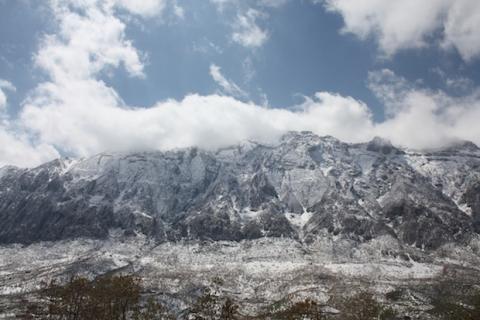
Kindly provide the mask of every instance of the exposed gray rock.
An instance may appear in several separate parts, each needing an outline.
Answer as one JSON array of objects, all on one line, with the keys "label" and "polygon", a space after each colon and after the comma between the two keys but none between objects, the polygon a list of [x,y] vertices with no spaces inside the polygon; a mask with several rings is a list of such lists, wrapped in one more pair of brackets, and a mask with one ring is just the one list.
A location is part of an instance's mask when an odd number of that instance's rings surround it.
[{"label": "exposed gray rock", "polygon": [[262,145],[252,142],[215,151],[206,151],[195,148],[165,152],[153,152],[101,154],[82,160],[59,159],[32,169],[0,168],[0,243],[31,243],[44,240],[56,240],[80,237],[104,238],[112,228],[122,228],[127,234],[142,233],[159,241],[188,239],[236,241],[264,237],[288,237],[304,241],[310,241],[325,232],[359,242],[386,235],[398,239],[399,243],[433,250],[448,242],[466,243],[474,233],[480,231],[480,150],[472,143],[462,143],[443,150],[425,153],[398,148],[379,138],[364,144],[346,144],[332,137],[320,137],[308,132],[290,132],[274,145]]}]

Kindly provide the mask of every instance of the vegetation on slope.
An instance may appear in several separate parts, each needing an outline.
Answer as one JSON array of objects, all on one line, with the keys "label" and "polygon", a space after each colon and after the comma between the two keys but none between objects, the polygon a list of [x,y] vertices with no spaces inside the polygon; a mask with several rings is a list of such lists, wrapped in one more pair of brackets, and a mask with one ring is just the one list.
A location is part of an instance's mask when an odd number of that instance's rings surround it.
[{"label": "vegetation on slope", "polygon": [[[24,319],[81,320],[170,320],[178,319],[199,320],[327,320],[385,320],[412,319],[389,306],[402,295],[400,291],[393,291],[386,294],[382,303],[371,293],[367,291],[357,292],[351,295],[342,297],[334,296],[325,304],[308,298],[304,300],[286,300],[272,303],[271,307],[256,315],[247,315],[240,305],[235,302],[233,298],[221,292],[215,282],[209,287],[204,289],[191,304],[181,310],[165,304],[156,297],[145,292],[140,279],[129,275],[100,277],[92,281],[83,277],[73,277],[65,283],[51,281],[40,290],[36,299],[25,304],[23,314],[16,317]],[[430,309],[426,310],[429,319],[462,320],[480,319],[480,291],[467,283],[461,283],[449,281],[442,281],[431,287]]]}]

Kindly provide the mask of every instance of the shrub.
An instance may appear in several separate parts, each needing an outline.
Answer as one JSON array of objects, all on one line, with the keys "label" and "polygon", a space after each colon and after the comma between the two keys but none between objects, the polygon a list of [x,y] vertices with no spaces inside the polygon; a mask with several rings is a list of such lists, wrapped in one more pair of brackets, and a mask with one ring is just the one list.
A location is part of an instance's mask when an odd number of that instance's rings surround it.
[{"label": "shrub", "polygon": [[372,293],[368,292],[361,292],[350,297],[340,299],[340,300],[336,305],[341,312],[340,316],[342,320],[378,320],[376,319],[386,320],[395,319],[397,313],[392,309],[383,307],[374,297]]}]

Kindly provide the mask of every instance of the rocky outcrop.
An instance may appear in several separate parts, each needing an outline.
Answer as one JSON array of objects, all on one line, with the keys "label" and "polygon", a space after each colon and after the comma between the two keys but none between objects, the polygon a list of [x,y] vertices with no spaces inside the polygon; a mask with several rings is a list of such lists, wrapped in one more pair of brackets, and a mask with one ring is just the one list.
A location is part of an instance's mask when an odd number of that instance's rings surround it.
[{"label": "rocky outcrop", "polygon": [[158,241],[175,241],[183,239],[218,240],[238,240],[265,237],[287,237],[306,242],[326,234],[363,242],[387,234],[403,245],[433,250],[448,242],[465,243],[480,229],[480,150],[472,143],[461,143],[443,150],[424,152],[415,152],[393,146],[387,141],[377,138],[365,144],[346,144],[332,137],[320,137],[308,132],[287,133],[277,144],[263,145],[251,142],[215,151],[207,151],[194,148],[177,151],[103,154],[80,160],[60,159],[32,169],[0,168],[0,243],[30,243],[46,240],[56,240],[80,237],[103,238],[113,229],[122,229],[126,234],[142,233]]}]

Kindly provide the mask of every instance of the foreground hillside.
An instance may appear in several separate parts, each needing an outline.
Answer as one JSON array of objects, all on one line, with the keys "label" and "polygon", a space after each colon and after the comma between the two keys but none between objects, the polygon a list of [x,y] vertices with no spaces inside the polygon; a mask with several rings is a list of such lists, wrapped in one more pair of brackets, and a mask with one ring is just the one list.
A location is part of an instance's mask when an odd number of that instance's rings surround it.
[{"label": "foreground hillside", "polygon": [[154,298],[174,312],[182,314],[200,298],[207,288],[212,288],[224,298],[229,298],[241,307],[243,316],[267,313],[274,308],[287,308],[295,303],[311,299],[319,304],[334,308],[339,299],[348,299],[364,292],[372,293],[376,301],[387,308],[393,308],[400,315],[407,315],[415,319],[451,319],[437,317],[431,314],[441,297],[456,305],[465,306],[462,301],[466,301],[479,287],[479,241],[472,241],[470,246],[461,247],[448,245],[431,252],[408,246],[399,246],[384,237],[360,243],[353,241],[327,237],[309,244],[303,244],[288,238],[279,239],[267,238],[237,242],[226,241],[208,242],[184,242],[156,244],[143,236],[125,237],[120,230],[111,233],[108,240],[73,240],[53,242],[43,242],[24,247],[20,245],[7,245],[0,248],[0,314],[13,316],[22,312],[26,301],[35,302],[39,289],[52,280],[63,282],[74,276],[81,276],[93,279],[105,275],[115,275],[124,274],[138,276],[143,282],[142,296]]}]

